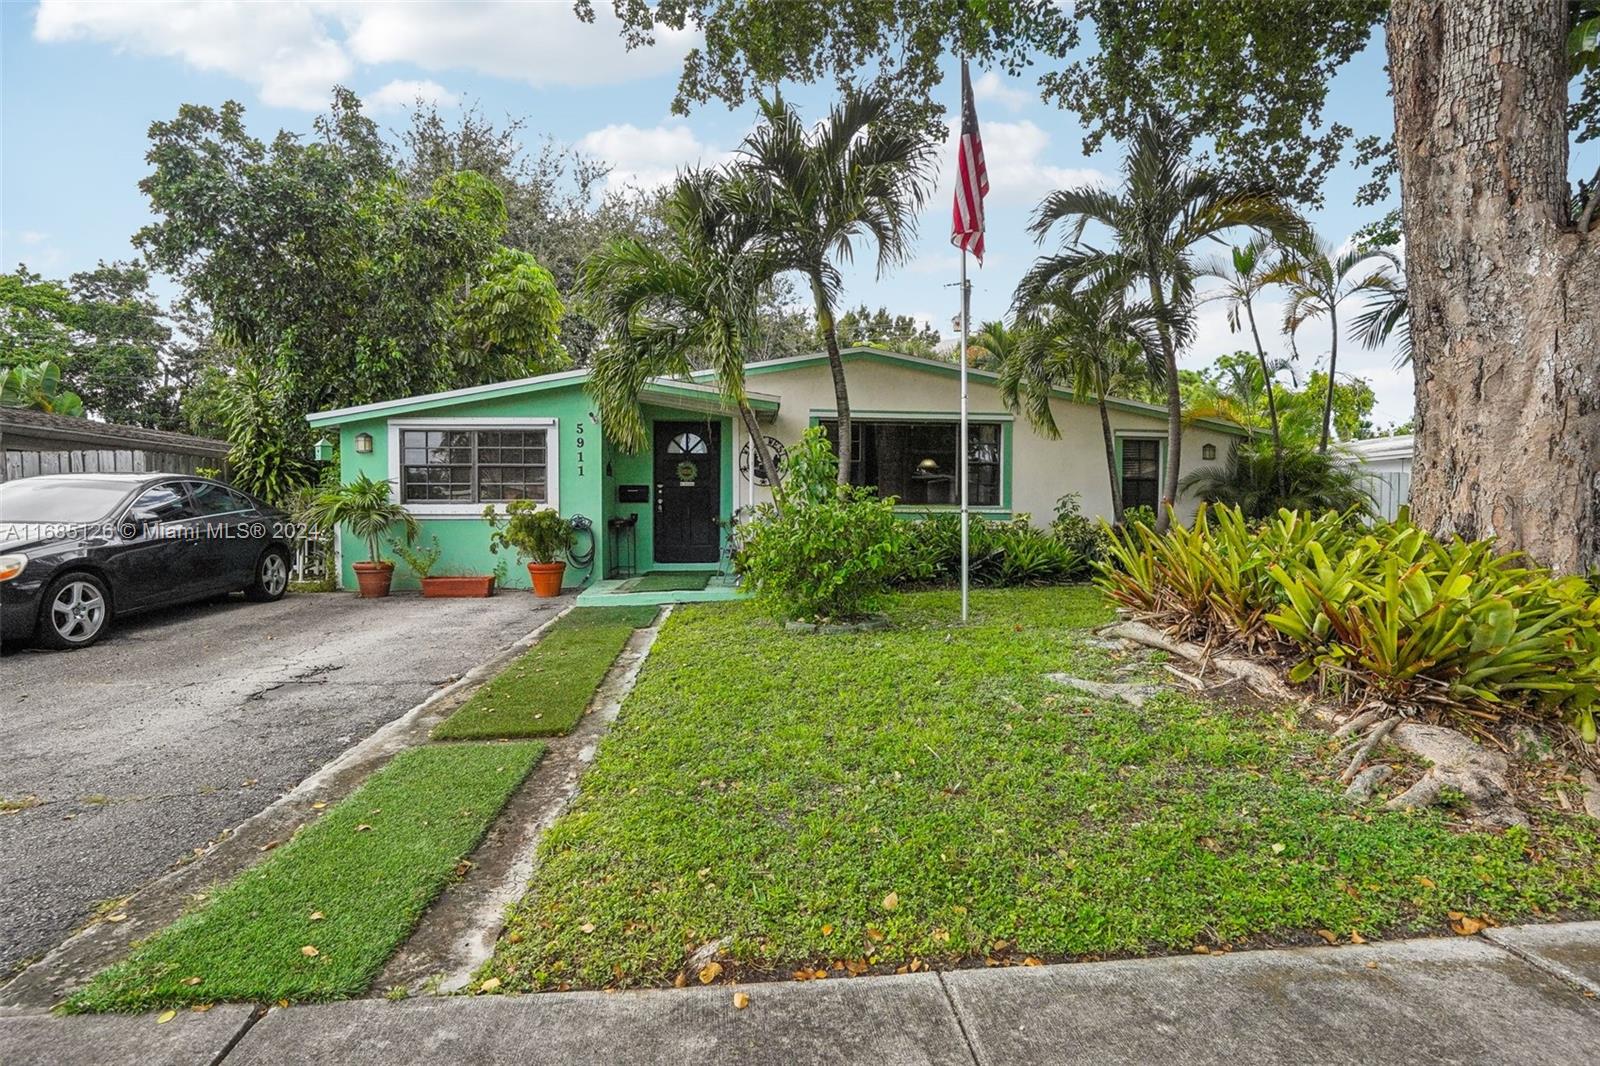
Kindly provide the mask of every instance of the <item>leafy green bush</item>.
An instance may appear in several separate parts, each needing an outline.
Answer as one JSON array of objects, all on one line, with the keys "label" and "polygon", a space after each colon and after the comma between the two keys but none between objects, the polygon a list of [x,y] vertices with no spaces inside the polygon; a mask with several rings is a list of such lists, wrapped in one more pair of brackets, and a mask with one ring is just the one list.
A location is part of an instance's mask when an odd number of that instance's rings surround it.
[{"label": "leafy green bush", "polygon": [[1309,444],[1286,444],[1276,451],[1268,444],[1235,443],[1224,465],[1200,469],[1184,478],[1180,487],[1205,502],[1240,508],[1248,519],[1268,519],[1282,509],[1315,513],[1330,511],[1368,515],[1373,512],[1373,500],[1369,488],[1370,478],[1357,463],[1341,456],[1319,452]]},{"label": "leafy green bush", "polygon": [[1600,601],[1585,580],[1523,565],[1516,555],[1496,555],[1492,541],[1439,541],[1411,523],[1406,515],[1363,531],[1332,511],[1317,518],[1286,510],[1257,525],[1236,508],[1202,507],[1193,526],[1159,537],[1144,526],[1116,533],[1096,582],[1122,607],[1210,643],[1241,641],[1252,646],[1286,645],[1299,660],[1289,676],[1416,706],[1432,706],[1457,714],[1512,710],[1533,716],[1565,716],[1589,742],[1596,736],[1594,705],[1600,693]]},{"label": "leafy green bush", "polygon": [[784,619],[850,619],[862,617],[905,565],[906,527],[894,514],[893,500],[879,499],[871,490],[836,485],[837,461],[821,428],[809,429],[789,455],[787,473],[775,504],[758,505],[743,528],[734,566],[761,606]]},{"label": "leafy green bush", "polygon": [[400,541],[391,541],[391,549],[396,556],[406,563],[419,579],[424,579],[429,577],[441,558],[443,550],[438,538],[435,536],[430,538],[428,544],[410,545]]},{"label": "leafy green bush", "polygon": [[555,510],[531,500],[514,500],[505,505],[505,515],[500,515],[492,504],[484,508],[483,517],[491,526],[490,549],[493,554],[503,549],[512,551],[522,559],[537,564],[548,564],[561,561],[561,556],[573,547],[576,535],[571,521],[563,517]]},{"label": "leafy green bush", "polygon": [[[1004,586],[1045,584],[1070,580],[1088,571],[1087,555],[1051,532],[1033,527],[1024,519],[998,523],[974,516],[969,521],[970,576],[974,584]],[[945,582],[960,580],[960,519],[958,514],[932,513],[909,523],[899,579],[900,583]]]},{"label": "leafy green bush", "polygon": [[1079,493],[1068,493],[1058,499],[1050,529],[1056,539],[1088,561],[1103,558],[1105,551],[1105,534],[1100,521],[1082,514]]},{"label": "leafy green bush", "polygon": [[1127,527],[1138,525],[1142,525],[1153,529],[1156,524],[1157,516],[1155,509],[1147,505],[1136,505],[1123,508],[1122,526]]}]

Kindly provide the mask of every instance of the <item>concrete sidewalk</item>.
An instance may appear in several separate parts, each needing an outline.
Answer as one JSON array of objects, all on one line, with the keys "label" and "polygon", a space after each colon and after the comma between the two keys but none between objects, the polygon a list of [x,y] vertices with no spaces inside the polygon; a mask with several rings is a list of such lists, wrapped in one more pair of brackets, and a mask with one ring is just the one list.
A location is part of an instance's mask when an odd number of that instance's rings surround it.
[{"label": "concrete sidewalk", "polygon": [[735,1010],[732,988],[423,999],[393,1004],[375,1000],[271,1010],[253,1022],[247,1007],[219,1007],[205,1014],[182,1013],[162,1026],[155,1017],[58,1019],[40,1015],[0,1015],[0,1062],[13,1066],[138,1063],[243,1066],[515,1063],[519,1064],[844,1061],[875,1064],[1126,1063],[1457,1063],[1576,1064],[1600,1059],[1600,922],[1502,928],[1483,937],[1402,941],[1357,947],[1314,948],[815,982],[744,985],[750,1005]]}]

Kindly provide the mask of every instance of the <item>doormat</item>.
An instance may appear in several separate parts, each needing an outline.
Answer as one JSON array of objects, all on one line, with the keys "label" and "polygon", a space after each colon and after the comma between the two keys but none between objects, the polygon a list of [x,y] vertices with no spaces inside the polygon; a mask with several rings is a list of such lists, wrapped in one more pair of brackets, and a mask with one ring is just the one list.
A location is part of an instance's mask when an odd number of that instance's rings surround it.
[{"label": "doormat", "polygon": [[632,581],[626,591],[635,592],[697,591],[707,588],[709,581],[718,574],[711,571],[686,571],[680,572],[662,571],[647,573]]}]

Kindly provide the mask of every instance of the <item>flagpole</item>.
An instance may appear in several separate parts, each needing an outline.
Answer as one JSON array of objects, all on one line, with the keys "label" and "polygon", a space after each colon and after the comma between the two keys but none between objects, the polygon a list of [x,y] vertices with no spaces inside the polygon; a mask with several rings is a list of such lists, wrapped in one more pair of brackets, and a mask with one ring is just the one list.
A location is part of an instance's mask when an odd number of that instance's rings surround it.
[{"label": "flagpole", "polygon": [[958,448],[961,535],[960,539],[961,561],[961,620],[965,623],[969,616],[969,491],[970,447],[968,425],[968,354],[969,308],[970,304],[967,274],[967,250],[963,247],[961,257],[961,283],[960,344],[958,352],[960,389],[960,422]]}]

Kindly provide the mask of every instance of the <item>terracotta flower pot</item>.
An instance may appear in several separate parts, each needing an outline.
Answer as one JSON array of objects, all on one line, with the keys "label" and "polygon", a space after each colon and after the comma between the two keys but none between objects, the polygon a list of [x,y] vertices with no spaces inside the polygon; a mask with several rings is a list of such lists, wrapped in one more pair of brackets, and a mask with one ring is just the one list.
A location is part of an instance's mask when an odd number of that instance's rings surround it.
[{"label": "terracotta flower pot", "polygon": [[493,575],[472,576],[433,576],[420,579],[424,598],[465,598],[486,597],[490,595],[494,581]]},{"label": "terracotta flower pot", "polygon": [[555,597],[560,595],[566,563],[562,562],[552,563],[527,563],[532,582],[534,594],[541,597]]},{"label": "terracotta flower pot", "polygon": [[357,562],[352,565],[357,578],[360,598],[381,598],[389,595],[395,564],[386,561],[377,563],[367,562]]}]

